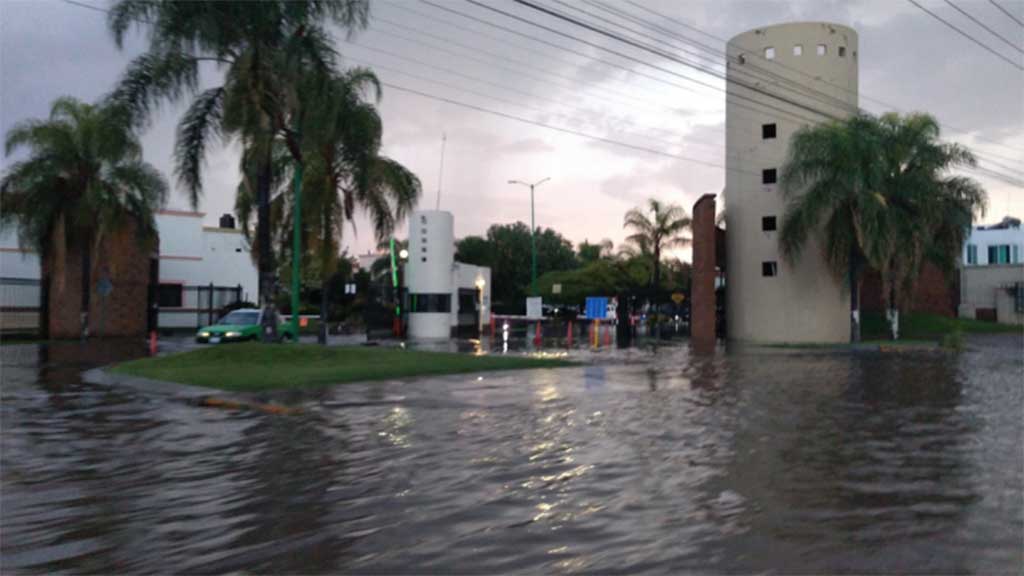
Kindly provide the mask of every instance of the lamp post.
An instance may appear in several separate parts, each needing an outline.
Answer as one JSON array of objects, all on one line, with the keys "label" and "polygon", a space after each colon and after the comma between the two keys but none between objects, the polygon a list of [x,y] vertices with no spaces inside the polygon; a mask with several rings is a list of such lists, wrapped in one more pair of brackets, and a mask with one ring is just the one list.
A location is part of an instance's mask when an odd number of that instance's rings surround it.
[{"label": "lamp post", "polygon": [[551,179],[548,177],[533,183],[529,183],[516,180],[509,180],[508,183],[522,185],[529,187],[530,191],[531,207],[531,292],[533,296],[537,296],[536,275],[536,254],[535,231],[534,194],[534,189],[549,180]]}]

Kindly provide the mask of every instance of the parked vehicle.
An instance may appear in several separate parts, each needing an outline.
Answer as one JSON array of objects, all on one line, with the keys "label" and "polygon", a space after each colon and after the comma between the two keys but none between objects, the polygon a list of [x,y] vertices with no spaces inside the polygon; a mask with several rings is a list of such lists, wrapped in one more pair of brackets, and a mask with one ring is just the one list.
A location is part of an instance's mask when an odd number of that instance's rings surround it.
[{"label": "parked vehicle", "polygon": [[[213,344],[246,341],[256,341],[260,340],[263,310],[254,308],[246,308],[232,311],[221,318],[216,324],[202,327],[196,332],[196,342]],[[290,323],[282,323],[278,321],[278,337],[280,341],[297,341],[297,335],[293,332]]]}]

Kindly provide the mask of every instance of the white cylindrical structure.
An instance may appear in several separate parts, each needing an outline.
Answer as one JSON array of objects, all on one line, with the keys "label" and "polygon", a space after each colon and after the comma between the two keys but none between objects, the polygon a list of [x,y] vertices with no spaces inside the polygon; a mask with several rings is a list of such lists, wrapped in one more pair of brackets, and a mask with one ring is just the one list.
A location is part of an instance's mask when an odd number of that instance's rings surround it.
[{"label": "white cylindrical structure", "polygon": [[802,127],[855,114],[858,106],[858,39],[854,29],[832,23],[809,22],[774,25],[749,31],[734,37],[728,44],[726,127],[727,170],[725,191],[727,255],[727,327],[729,339],[758,342],[848,342],[850,326],[849,293],[825,265],[821,244],[814,237],[804,248],[798,260],[791,263],[782,254],[779,239],[786,203],[779,184],[791,137]]},{"label": "white cylindrical structure", "polygon": [[454,246],[453,216],[450,212],[433,210],[415,211],[409,218],[409,258],[406,268],[406,279],[409,313],[408,336],[413,339],[450,338],[453,284]]}]

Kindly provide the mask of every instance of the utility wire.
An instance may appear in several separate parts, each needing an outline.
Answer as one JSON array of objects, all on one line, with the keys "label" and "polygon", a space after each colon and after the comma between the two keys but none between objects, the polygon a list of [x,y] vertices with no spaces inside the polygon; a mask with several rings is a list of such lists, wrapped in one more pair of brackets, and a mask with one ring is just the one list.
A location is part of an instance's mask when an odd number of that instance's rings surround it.
[{"label": "utility wire", "polygon": [[1005,43],[1018,52],[1024,54],[1024,50],[970,14],[949,0],[943,0],[951,7],[987,31],[991,34]]},{"label": "utility wire", "polygon": [[1002,6],[994,0],[989,0],[989,2],[1002,12],[1013,21],[1024,28],[1024,21],[1020,20],[1009,11]]},{"label": "utility wire", "polygon": [[[859,96],[868,101],[896,110],[901,110],[899,106],[871,96],[867,94],[862,94],[849,88],[812,75],[806,72],[779,62],[773,62],[776,65],[806,77],[811,80],[822,83]],[[630,0],[626,0],[627,3],[644,11],[661,21],[666,21],[682,27],[689,29],[727,44],[728,40],[701,30],[681,20],[656,11],[643,4]],[[994,140],[975,136],[976,139],[1009,149],[1019,153],[1020,150]],[[955,132],[968,135],[972,132],[944,123],[939,124]],[[742,47],[750,52],[752,56],[765,62],[769,62],[759,52]],[[1012,159],[989,153],[989,155],[1009,161],[1017,162],[1019,158]]]},{"label": "utility wire", "polygon": [[1018,69],[1024,71],[1024,66],[1014,61],[983,43],[975,38],[923,6],[915,0],[906,0],[945,25],[984,49]]}]

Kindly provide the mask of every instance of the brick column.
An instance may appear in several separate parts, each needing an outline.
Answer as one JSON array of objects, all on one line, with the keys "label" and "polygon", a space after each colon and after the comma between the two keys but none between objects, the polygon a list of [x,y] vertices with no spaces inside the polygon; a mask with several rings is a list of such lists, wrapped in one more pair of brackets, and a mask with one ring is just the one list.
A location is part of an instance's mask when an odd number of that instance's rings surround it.
[{"label": "brick column", "polygon": [[693,263],[691,297],[691,345],[698,351],[713,351],[716,339],[716,302],[715,298],[716,256],[716,232],[715,221],[716,211],[715,196],[707,193],[694,204],[692,221],[693,239]]}]

